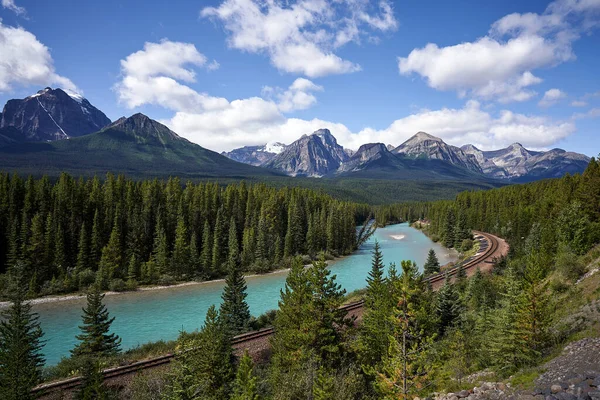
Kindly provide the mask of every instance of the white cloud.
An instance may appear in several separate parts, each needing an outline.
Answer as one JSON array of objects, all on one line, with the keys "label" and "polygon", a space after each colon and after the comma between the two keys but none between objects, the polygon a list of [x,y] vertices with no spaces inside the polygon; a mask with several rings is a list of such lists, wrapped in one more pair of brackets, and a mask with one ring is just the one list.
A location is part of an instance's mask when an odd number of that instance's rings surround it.
[{"label": "white cloud", "polygon": [[21,27],[13,27],[2,24],[0,19],[0,53],[2,58],[0,62],[0,92],[9,92],[15,85],[26,86],[47,86],[55,84],[61,87],[78,92],[77,87],[68,78],[58,75],[55,71],[52,58],[49,49],[32,34]]},{"label": "white cloud", "polygon": [[276,99],[278,104],[279,109],[283,112],[289,112],[297,110],[303,110],[311,107],[317,103],[317,99],[312,92],[320,91],[324,90],[322,86],[314,84],[312,81],[304,78],[297,78],[287,90],[281,90],[280,88],[264,87],[262,92],[264,96],[270,99]]},{"label": "white cloud", "polygon": [[[557,142],[572,134],[576,130],[573,121],[555,121],[546,117],[522,115],[505,110],[495,115],[481,109],[480,104],[475,101],[469,101],[463,108],[457,109],[423,110],[392,122],[387,128],[380,130],[365,128],[355,133],[342,123],[318,119],[306,120],[295,118],[286,118],[272,109],[270,114],[261,107],[250,110],[243,110],[248,104],[240,101],[235,112],[227,113],[213,112],[193,114],[185,113],[177,113],[171,120],[163,121],[181,135],[205,147],[218,151],[229,150],[247,145],[257,145],[275,141],[279,141],[290,144],[304,134],[309,134],[320,128],[328,128],[342,145],[348,148],[357,149],[362,144],[376,142],[399,145],[420,130],[440,137],[449,143],[458,146],[469,143],[485,150],[497,149],[518,142],[529,148],[540,149],[551,147]],[[244,120],[249,115],[256,116],[252,121]],[[264,105],[260,100],[253,106]]]},{"label": "white cloud", "polygon": [[600,8],[598,0],[557,0],[549,5],[543,14],[528,13],[524,14],[515,13],[506,16],[495,22],[487,35],[475,41],[444,47],[431,43],[422,48],[413,49],[406,57],[399,57],[398,62],[399,71],[403,75],[417,74],[423,77],[431,88],[444,91],[457,91],[460,96],[468,96],[488,100],[497,100],[501,102],[522,101],[529,100],[537,94],[528,87],[542,82],[531,71],[544,67],[550,67],[574,59],[572,44],[583,30],[594,28],[600,20],[597,12]]},{"label": "white cloud", "polygon": [[190,66],[205,67],[209,70],[214,70],[218,64],[208,62],[207,58],[197,50],[193,44],[163,40],[159,43],[146,42],[143,49],[130,55],[121,61],[122,80],[114,86],[120,102],[131,108],[146,104],[159,105],[175,111],[206,110],[218,109],[228,106],[227,99],[213,97],[203,93],[199,93],[189,87],[178,82],[178,80],[191,83],[196,81],[196,73]]},{"label": "white cloud", "polygon": [[561,99],[565,98],[568,95],[562,91],[558,89],[554,88],[545,92],[544,96],[543,97],[538,104],[539,106],[544,107],[549,107],[555,104]]},{"label": "white cloud", "polygon": [[596,118],[600,117],[600,108],[594,108],[584,113],[575,113],[572,117],[573,120],[584,119],[589,119]]},{"label": "white cloud", "polygon": [[159,43],[146,43],[143,50],[126,57],[121,63],[123,78],[115,87],[120,99],[131,108],[144,104],[155,104],[174,111],[173,117],[162,121],[177,133],[202,146],[217,151],[229,150],[246,145],[255,145],[275,141],[289,143],[320,128],[329,128],[343,146],[356,149],[364,143],[375,142],[390,143],[398,145],[420,130],[439,136],[450,143],[457,145],[472,143],[484,149],[501,147],[517,141],[532,148],[544,148],[571,134],[575,129],[573,121],[563,122],[537,116],[530,116],[504,111],[494,115],[480,107],[479,102],[470,100],[460,109],[421,110],[392,122],[387,128],[380,130],[366,128],[354,133],[343,123],[318,119],[307,120],[286,117],[284,113],[310,107],[316,103],[315,92],[323,91],[322,87],[305,78],[297,78],[287,89],[263,87],[263,97],[254,97],[230,101],[204,93],[200,93],[181,82],[194,82],[197,77],[193,67],[206,67],[206,57],[200,54],[193,45],[163,41]]},{"label": "white cloud", "polygon": [[18,15],[25,15],[27,10],[23,7],[21,7],[16,5],[14,0],[2,0],[2,7],[6,9],[8,9],[14,12]]},{"label": "white cloud", "polygon": [[571,106],[576,107],[585,107],[589,104],[585,101],[579,100],[575,100],[571,102]]},{"label": "white cloud", "polygon": [[217,7],[209,7],[202,9],[200,15],[221,21],[229,35],[229,47],[255,53],[264,53],[268,55],[273,65],[281,71],[305,75],[311,78],[334,74],[352,73],[360,70],[360,66],[335,54],[335,49],[349,42],[359,42],[362,36],[368,35],[370,31],[384,32],[396,29],[398,24],[396,20],[389,0],[381,0],[375,5],[369,0],[338,0],[333,2],[324,0],[299,0],[291,2],[246,0],[225,0]]}]

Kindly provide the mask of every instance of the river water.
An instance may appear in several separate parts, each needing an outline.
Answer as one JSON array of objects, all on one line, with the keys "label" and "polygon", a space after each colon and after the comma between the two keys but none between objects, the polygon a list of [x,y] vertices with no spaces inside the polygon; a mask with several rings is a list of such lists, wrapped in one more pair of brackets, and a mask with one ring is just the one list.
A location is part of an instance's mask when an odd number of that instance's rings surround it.
[{"label": "river water", "polygon": [[[208,282],[200,284],[157,290],[118,294],[105,297],[105,303],[111,315],[116,317],[111,329],[122,338],[122,348],[126,349],[152,341],[175,339],[181,330],[192,331],[201,327],[207,310],[212,304],[219,304],[224,282]],[[378,240],[382,250],[385,264],[396,263],[399,269],[401,260],[413,260],[422,268],[429,249],[434,248],[442,264],[455,260],[456,256],[446,249],[431,241],[423,234],[405,224],[399,224],[378,229],[373,237],[356,252],[349,256],[330,262],[330,269],[337,277],[337,281],[348,292],[365,287],[367,275],[369,271],[374,240]],[[78,327],[81,323],[82,308],[85,304],[85,299],[78,299],[34,305],[34,311],[38,312],[46,343],[43,351],[49,366],[54,365],[63,357],[67,356],[76,343],[75,335],[79,333]],[[252,315],[257,316],[266,311],[277,308],[280,290],[284,285],[287,272],[281,271],[271,274],[247,278],[248,292],[247,299]]]}]

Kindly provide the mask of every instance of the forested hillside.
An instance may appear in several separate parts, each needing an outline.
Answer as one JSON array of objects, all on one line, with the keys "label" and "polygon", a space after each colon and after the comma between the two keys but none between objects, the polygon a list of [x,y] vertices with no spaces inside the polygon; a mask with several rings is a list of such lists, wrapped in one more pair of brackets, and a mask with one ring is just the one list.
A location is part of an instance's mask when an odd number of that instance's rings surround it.
[{"label": "forested hillside", "polygon": [[430,224],[427,229],[429,233],[449,246],[454,244],[458,228],[466,226],[470,229],[475,229],[499,235],[509,241],[514,252],[522,254],[534,247],[549,258],[559,250],[572,252],[578,255],[585,253],[592,245],[600,241],[600,161],[592,159],[583,175],[567,175],[559,179],[551,179],[523,185],[514,185],[492,190],[460,193],[455,200],[424,203],[411,203],[380,207],[377,212],[377,219],[383,223],[396,219],[414,221],[418,219],[426,219]]},{"label": "forested hillside", "polygon": [[24,180],[16,175],[0,174],[0,263],[2,272],[20,260],[28,274],[30,296],[68,292],[86,288],[95,281],[105,289],[121,290],[134,287],[139,283],[170,283],[176,280],[209,279],[224,276],[226,260],[239,258],[241,268],[247,271],[264,272],[274,269],[287,259],[297,254],[314,256],[323,251],[335,256],[347,254],[355,248],[357,241],[355,226],[367,217],[368,207],[335,200],[327,195],[304,189],[275,189],[262,185],[231,184],[225,187],[210,183],[184,185],[179,179],[135,181],[108,174],[102,183],[98,178],[83,180],[64,174],[53,184],[48,178]]}]

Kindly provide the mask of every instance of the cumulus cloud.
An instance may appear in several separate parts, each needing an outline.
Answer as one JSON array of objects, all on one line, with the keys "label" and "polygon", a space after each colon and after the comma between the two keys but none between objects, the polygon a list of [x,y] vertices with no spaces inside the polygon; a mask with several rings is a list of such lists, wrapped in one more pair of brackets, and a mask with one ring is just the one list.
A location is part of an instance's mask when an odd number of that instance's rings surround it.
[{"label": "cumulus cloud", "polygon": [[529,100],[537,94],[530,87],[541,82],[531,71],[544,67],[550,67],[574,59],[572,44],[579,36],[582,31],[594,28],[600,20],[598,13],[600,4],[599,0],[557,0],[549,5],[543,14],[532,13],[507,15],[494,23],[487,35],[474,41],[443,47],[430,43],[422,48],[413,49],[407,56],[398,58],[399,72],[403,75],[417,74],[423,77],[429,86],[435,89],[445,91],[457,91],[460,96],[468,96],[488,100],[497,100],[503,103]]},{"label": "cumulus cloud", "polygon": [[143,49],[130,55],[121,61],[121,67],[122,79],[115,87],[120,102],[131,108],[146,104],[159,105],[175,111],[206,110],[218,109],[228,106],[228,101],[222,98],[212,97],[205,93],[199,93],[178,81],[192,83],[196,81],[196,72],[191,66],[204,67],[210,70],[215,69],[215,62],[209,63],[207,57],[200,53],[192,43],[173,42],[165,39],[158,43],[145,42]]},{"label": "cumulus cloud", "polygon": [[544,107],[549,107],[555,104],[561,99],[565,98],[568,95],[562,91],[558,89],[554,88],[545,92],[544,96],[543,97],[538,104],[539,106]]},{"label": "cumulus cloud", "polygon": [[[518,142],[532,149],[541,149],[550,147],[560,140],[572,134],[575,130],[574,121],[556,121],[546,117],[524,115],[505,110],[494,115],[482,109],[477,101],[468,101],[463,108],[455,109],[424,110],[393,121],[387,128],[380,130],[365,128],[355,133],[342,123],[318,119],[307,120],[295,118],[286,118],[272,109],[268,119],[266,112],[256,113],[241,111],[246,104],[240,102],[237,112],[228,115],[216,112],[194,114],[178,113],[171,119],[164,122],[177,132],[194,142],[217,151],[229,150],[246,145],[258,145],[274,141],[279,141],[289,144],[304,134],[309,134],[320,128],[329,128],[341,145],[354,150],[366,143],[378,142],[396,145],[400,144],[419,131],[424,131],[442,138],[447,142],[458,146],[469,143],[485,150],[497,149]],[[249,115],[261,115],[249,122],[242,118]],[[264,104],[258,100],[257,104]]]},{"label": "cumulus cloud", "polygon": [[292,2],[245,0],[225,0],[217,7],[207,7],[201,10],[200,15],[222,22],[229,35],[229,47],[253,53],[264,53],[268,55],[273,65],[281,71],[305,75],[312,78],[334,74],[352,73],[360,70],[360,65],[335,55],[335,49],[350,42],[359,42],[361,38],[374,32],[383,32],[396,29],[398,24],[396,20],[389,0],[382,0],[375,4],[369,0],[340,0],[333,2],[322,0],[299,0]]},{"label": "cumulus cloud", "polygon": [[0,52],[2,59],[0,63],[0,93],[12,90],[15,85],[26,86],[32,85],[39,86],[57,85],[64,88],[78,92],[77,87],[67,78],[57,74],[54,68],[53,61],[49,49],[43,44],[37,40],[36,36],[21,27],[13,27],[2,24],[0,19]]},{"label": "cumulus cloud", "polygon": [[571,106],[576,107],[585,107],[589,104],[585,101],[579,100],[575,100],[571,102]]},{"label": "cumulus cloud", "polygon": [[14,0],[2,0],[2,7],[6,9],[8,9],[14,12],[18,15],[25,15],[27,10],[23,7],[21,7],[16,5]]},{"label": "cumulus cloud", "polygon": [[207,68],[208,61],[192,44],[164,41],[157,43],[146,43],[143,49],[130,55],[121,61],[122,79],[114,88],[125,105],[132,108],[145,104],[154,104],[173,111],[173,116],[162,121],[177,133],[202,146],[217,151],[223,151],[247,145],[256,145],[274,141],[289,143],[320,128],[329,128],[343,146],[354,149],[365,143],[375,142],[390,143],[398,145],[417,132],[422,130],[441,137],[449,143],[457,145],[472,143],[484,149],[502,147],[517,141],[532,148],[544,148],[571,134],[575,129],[573,121],[555,121],[549,118],[519,114],[507,110],[494,114],[481,108],[479,101],[469,100],[463,107],[456,109],[422,110],[391,122],[387,128],[379,130],[367,128],[354,132],[341,122],[318,119],[307,120],[287,117],[285,113],[310,107],[316,103],[315,93],[325,89],[306,78],[297,78],[286,88],[263,87],[262,97],[229,100],[198,92],[186,84],[195,82],[197,78],[195,68]]},{"label": "cumulus cloud", "polygon": [[575,113],[572,118],[573,120],[584,119],[589,119],[596,118],[600,117],[600,108],[594,108],[584,113]]},{"label": "cumulus cloud", "polygon": [[277,101],[279,109],[283,112],[289,112],[297,110],[303,110],[311,107],[317,103],[317,99],[313,92],[322,91],[324,90],[322,86],[318,85],[307,79],[303,78],[297,78],[287,90],[282,90],[279,88],[274,88],[267,86],[263,88],[263,95],[270,99],[274,99]]}]

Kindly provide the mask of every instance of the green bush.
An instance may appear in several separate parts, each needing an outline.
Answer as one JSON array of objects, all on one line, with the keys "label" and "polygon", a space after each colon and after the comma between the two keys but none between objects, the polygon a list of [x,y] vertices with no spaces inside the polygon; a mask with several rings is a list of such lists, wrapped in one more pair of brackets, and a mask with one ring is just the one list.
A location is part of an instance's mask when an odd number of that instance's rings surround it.
[{"label": "green bush", "polygon": [[158,283],[159,285],[168,286],[174,285],[176,283],[176,279],[172,276],[167,274],[162,274],[164,275],[161,275],[158,281]]},{"label": "green bush", "polygon": [[461,250],[462,252],[466,252],[472,249],[474,244],[473,240],[469,239],[464,239],[461,244]]},{"label": "green bush", "polygon": [[91,285],[95,282],[96,276],[95,272],[94,272],[90,269],[86,269],[78,273],[79,286],[79,290],[85,290]]},{"label": "green bush", "polygon": [[109,289],[110,291],[119,292],[126,291],[127,289],[127,284],[122,279],[118,278],[111,280],[110,284],[109,285]]}]

